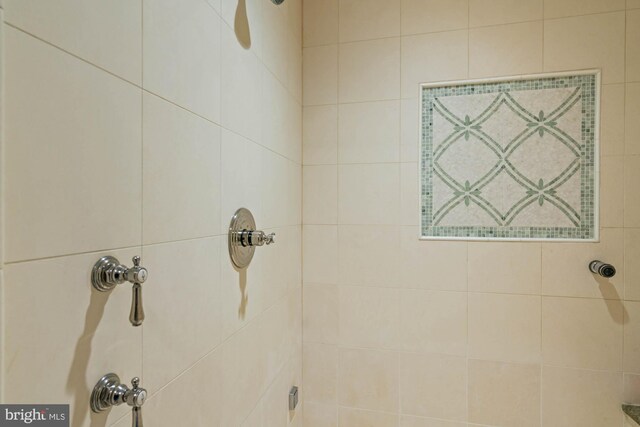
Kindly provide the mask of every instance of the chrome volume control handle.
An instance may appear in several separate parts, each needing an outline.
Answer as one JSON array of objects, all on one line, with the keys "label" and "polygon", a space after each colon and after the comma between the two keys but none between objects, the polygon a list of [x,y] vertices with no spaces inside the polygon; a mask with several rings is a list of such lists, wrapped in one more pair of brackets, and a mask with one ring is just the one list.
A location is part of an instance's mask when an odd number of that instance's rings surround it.
[{"label": "chrome volume control handle", "polygon": [[143,427],[142,411],[141,409],[146,399],[147,395],[146,389],[139,387],[140,381],[138,377],[134,377],[131,382],[132,388],[127,387],[126,385],[121,383],[119,377],[115,374],[111,373],[102,377],[95,386],[91,395],[90,404],[92,411],[97,413],[105,411],[112,407],[125,403],[132,408],[132,427]]},{"label": "chrome volume control handle", "polygon": [[121,264],[117,258],[110,256],[104,256],[97,261],[92,270],[92,283],[95,288],[103,293],[111,290],[116,286],[128,282],[133,283],[132,294],[132,302],[129,319],[133,326],[139,326],[143,323],[145,316],[142,303],[142,284],[148,279],[148,270],[140,265],[140,257],[135,255],[132,259],[134,266],[129,268]]}]

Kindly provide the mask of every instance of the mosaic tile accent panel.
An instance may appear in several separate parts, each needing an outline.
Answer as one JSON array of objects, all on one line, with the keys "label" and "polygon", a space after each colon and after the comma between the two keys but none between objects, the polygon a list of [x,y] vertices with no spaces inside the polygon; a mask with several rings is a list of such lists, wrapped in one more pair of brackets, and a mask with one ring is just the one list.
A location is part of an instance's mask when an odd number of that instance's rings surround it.
[{"label": "mosaic tile accent panel", "polygon": [[599,74],[595,72],[572,75],[552,76],[440,86],[426,85],[422,86],[421,197],[422,236],[426,238],[509,239],[538,239],[595,240],[597,236],[597,149]]}]

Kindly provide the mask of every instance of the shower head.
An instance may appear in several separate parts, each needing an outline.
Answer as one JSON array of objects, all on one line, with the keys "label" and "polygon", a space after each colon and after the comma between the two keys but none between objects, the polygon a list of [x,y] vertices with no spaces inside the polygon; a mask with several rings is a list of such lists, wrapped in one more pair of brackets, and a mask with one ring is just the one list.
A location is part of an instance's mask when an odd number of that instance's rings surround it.
[{"label": "shower head", "polygon": [[285,1],[283,0],[272,0],[273,3],[277,5],[279,5],[283,3]]}]

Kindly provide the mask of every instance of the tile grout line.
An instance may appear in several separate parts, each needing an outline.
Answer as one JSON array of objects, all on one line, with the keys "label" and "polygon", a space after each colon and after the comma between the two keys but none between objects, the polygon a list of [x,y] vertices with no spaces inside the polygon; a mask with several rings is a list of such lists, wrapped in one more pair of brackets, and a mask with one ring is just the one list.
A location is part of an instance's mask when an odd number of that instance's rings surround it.
[{"label": "tile grout line", "polygon": [[[137,88],[148,94],[153,95],[181,109],[213,124],[251,141],[280,156],[297,164],[303,163],[286,155],[277,151],[261,142],[256,141],[250,137],[241,134],[234,130],[227,127],[220,122],[220,123],[188,108],[149,89],[143,87],[142,84],[137,84],[81,57],[36,35],[29,32],[4,20],[4,24],[41,42],[82,62],[92,67],[99,69],[112,77]],[[303,107],[302,102],[298,100],[261,60],[256,57],[267,72],[273,76],[281,87],[286,91],[288,96],[301,108]]]}]

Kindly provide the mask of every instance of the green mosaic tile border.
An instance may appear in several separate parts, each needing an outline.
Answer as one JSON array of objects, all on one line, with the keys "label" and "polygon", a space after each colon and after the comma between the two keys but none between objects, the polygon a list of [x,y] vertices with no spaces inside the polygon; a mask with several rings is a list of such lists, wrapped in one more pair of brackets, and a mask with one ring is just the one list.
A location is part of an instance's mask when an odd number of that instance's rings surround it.
[{"label": "green mosaic tile border", "polygon": [[[421,181],[421,226],[423,238],[455,239],[542,240],[593,240],[597,238],[598,217],[597,212],[597,178],[598,119],[599,71],[573,75],[535,76],[531,78],[444,85],[440,86],[423,85],[421,92],[421,154],[420,159]],[[567,227],[461,226],[441,226],[433,225],[433,203],[432,196],[434,168],[433,163],[433,120],[434,100],[441,97],[520,91],[578,87],[582,88],[582,135],[580,159],[581,183],[581,201],[580,224],[575,227]]]}]

